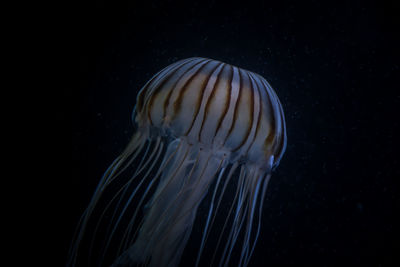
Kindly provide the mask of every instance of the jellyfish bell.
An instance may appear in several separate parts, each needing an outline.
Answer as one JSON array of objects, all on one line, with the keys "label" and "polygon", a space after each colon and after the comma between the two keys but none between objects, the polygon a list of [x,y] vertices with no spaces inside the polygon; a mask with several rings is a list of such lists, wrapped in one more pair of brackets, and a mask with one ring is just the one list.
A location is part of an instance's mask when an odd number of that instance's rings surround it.
[{"label": "jellyfish bell", "polygon": [[[276,94],[267,81],[258,74],[215,60],[203,58],[188,58],[168,66],[152,77],[138,94],[133,116],[137,129],[127,147],[106,172],[100,182],[88,207],[82,217],[71,251],[70,266],[75,265],[80,243],[96,209],[102,210],[93,233],[95,235],[107,212],[112,213],[102,252],[106,253],[122,225],[121,220],[128,218],[119,240],[120,244],[113,266],[131,266],[143,264],[150,266],[178,266],[184,249],[191,233],[199,205],[208,193],[211,197],[195,264],[200,265],[204,248],[208,243],[211,228],[217,227],[214,223],[227,187],[236,178],[237,188],[217,241],[212,244],[215,248],[211,264],[228,264],[235,246],[241,239],[241,246],[237,266],[247,266],[254,249],[260,230],[263,199],[272,170],[278,165],[286,146],[285,122],[282,107]],[[97,204],[110,187],[115,193],[103,208]],[[136,166],[128,179],[121,182],[121,177],[130,170],[131,165]],[[135,208],[131,205],[135,201]]]}]

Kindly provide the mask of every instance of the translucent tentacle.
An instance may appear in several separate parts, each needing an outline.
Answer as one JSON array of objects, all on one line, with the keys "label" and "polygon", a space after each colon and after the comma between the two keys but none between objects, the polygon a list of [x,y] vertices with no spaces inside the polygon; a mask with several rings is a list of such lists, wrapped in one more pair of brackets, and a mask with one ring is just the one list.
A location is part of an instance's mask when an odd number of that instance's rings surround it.
[{"label": "translucent tentacle", "polygon": [[[127,192],[130,186],[133,181],[143,170],[147,165],[152,157],[153,156],[147,157],[147,155],[151,146],[151,142],[148,142],[146,149],[142,158],[135,172],[131,178],[119,189],[108,203],[100,216],[94,230],[89,250],[89,259],[90,261],[94,245],[95,238],[98,232],[100,226],[106,213],[118,196],[120,196],[118,203],[114,206],[114,210],[110,223],[106,233],[110,233],[110,228],[111,224],[114,220],[122,200],[124,196]],[[130,160],[123,169],[118,172],[115,176],[117,176],[121,174],[123,170],[125,170],[128,166],[130,164],[134,161],[139,153],[137,152],[132,156]],[[153,153],[154,153],[158,150],[154,148]],[[159,138],[158,141],[155,147],[157,147],[159,142]],[[146,162],[145,161],[146,158],[148,158]]]},{"label": "translucent tentacle", "polygon": [[165,170],[157,189],[154,198],[148,203],[149,209],[146,215],[138,236],[135,242],[114,264],[130,262],[145,263],[148,261],[149,266],[177,266],[184,248],[191,232],[196,212],[201,201],[206,194],[210,185],[214,180],[214,176],[224,168],[225,164],[225,158],[212,159],[214,156],[211,151],[202,151],[197,147],[186,144],[180,148],[174,161],[174,169]]},{"label": "translucent tentacle", "polygon": [[258,171],[256,171],[254,182],[250,188],[251,192],[249,197],[250,197],[248,204],[249,208],[248,217],[245,235],[243,242],[241,255],[239,263],[240,267],[242,263],[247,258],[248,254],[249,245],[252,228],[253,223],[254,211],[257,203],[257,199],[260,187],[262,180],[261,178],[258,178]]},{"label": "translucent tentacle", "polygon": [[272,174],[268,173],[265,178],[264,181],[262,192],[260,200],[258,219],[258,225],[256,235],[254,239],[253,244],[248,257],[244,265],[245,266],[247,266],[252,255],[260,232],[261,222],[262,212],[265,195],[266,191],[271,175]]},{"label": "translucent tentacle", "polygon": [[220,194],[217,205],[215,210],[214,215],[210,224],[209,230],[208,230],[206,235],[205,242],[206,244],[210,231],[211,227],[212,227],[219,210],[219,208],[227,186],[231,180],[231,179],[239,164],[236,161],[232,166],[224,183],[224,185]]},{"label": "translucent tentacle", "polygon": [[[160,144],[160,138],[158,138],[151,154],[147,160],[146,161],[145,166],[150,162],[152,161],[151,165],[147,170],[140,182],[132,193],[121,211],[117,220],[113,225],[113,228],[110,234],[107,234],[108,238],[107,239],[106,244],[103,250],[102,257],[104,257],[106,251],[107,251],[111,241],[123,217],[135,196],[138,191],[141,187],[146,181],[149,176],[149,174],[152,170],[157,161],[159,156],[162,149],[160,150],[160,146],[163,147]],[[130,180],[131,183],[132,181],[136,176],[133,176]],[[114,215],[112,219],[111,217],[111,223],[114,219]],[[101,257],[100,261],[101,263],[103,259]],[[140,173],[140,169],[142,169],[145,167],[138,169]],[[159,152],[156,154],[157,150]]]},{"label": "translucent tentacle", "polygon": [[222,240],[222,237],[229,220],[230,217],[234,206],[234,204],[239,195],[239,194],[244,182],[244,173],[245,171],[243,165],[240,170],[239,182],[237,187],[233,201],[226,218],[219,237],[214,251],[210,265],[212,266],[214,262],[216,255],[216,253]]},{"label": "translucent tentacle", "polygon": [[[246,200],[249,196],[248,197],[249,184],[251,183],[254,170],[250,169],[250,174],[244,174],[244,186],[241,187],[240,190],[237,208],[236,214],[234,219],[232,228],[230,233],[229,240],[226,245],[220,262],[220,267],[224,262],[224,266],[227,266],[229,262],[232,251],[239,235],[241,229],[243,225],[246,213],[248,209],[248,205],[246,205]],[[225,256],[228,248],[229,246],[229,250],[227,255],[225,259]]]},{"label": "translucent tentacle", "polygon": [[102,177],[88,206],[84,212],[81,217],[74,235],[73,239],[69,253],[69,261],[67,262],[67,266],[74,266],[78,255],[79,247],[86,229],[89,220],[92,214],[97,203],[104,191],[107,186],[114,178],[117,172],[125,162],[127,158],[137,151],[138,154],[144,145],[143,139],[144,139],[140,132],[135,133],[130,142],[126,148],[121,155],[116,158],[106,171]]},{"label": "translucent tentacle", "polygon": [[223,175],[225,169],[223,168],[220,172],[218,176],[217,180],[212,197],[211,203],[210,205],[206,223],[203,231],[202,240],[198,254],[195,267],[196,266],[197,267],[199,263],[201,254],[203,250],[207,233],[208,233],[208,229],[211,217],[213,210],[214,205],[214,201],[219,184]]},{"label": "translucent tentacle", "polygon": [[[175,149],[175,150],[167,152],[166,156],[164,158],[158,171],[152,180],[141,198],[137,207],[134,214],[130,220],[129,224],[124,234],[125,239],[127,244],[123,245],[124,242],[121,242],[121,246],[118,253],[120,253],[120,252],[123,246],[126,250],[128,245],[132,245],[131,240],[129,240],[133,226],[139,211],[140,210],[147,195],[150,190],[156,183],[158,181],[161,174],[165,169],[175,155],[178,150],[179,149]],[[136,236],[138,231],[139,231],[140,227],[138,227],[133,237],[135,237]]]}]

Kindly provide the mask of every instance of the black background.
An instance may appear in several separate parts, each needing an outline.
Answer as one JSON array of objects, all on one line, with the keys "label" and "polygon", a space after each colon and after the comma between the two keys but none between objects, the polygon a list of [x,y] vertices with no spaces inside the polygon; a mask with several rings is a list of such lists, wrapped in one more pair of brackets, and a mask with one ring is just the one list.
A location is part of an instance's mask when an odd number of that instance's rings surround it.
[{"label": "black background", "polygon": [[400,177],[396,129],[399,125],[398,108],[400,102],[398,49],[396,36],[399,32],[397,21],[399,10],[395,5],[369,1],[349,1],[339,4],[334,1],[266,1],[257,4],[246,1],[237,4],[223,1],[175,3],[171,1],[118,3],[111,1],[97,1],[68,7],[64,21],[65,42],[58,53],[65,54],[66,77],[61,83],[66,86],[60,92],[61,101],[55,115],[65,141],[60,148],[65,159],[59,163],[58,181],[62,181],[57,197],[58,201],[53,223],[60,226],[53,231],[61,245],[57,248],[55,265],[64,265],[70,240],[80,215],[87,204],[100,177],[112,160],[121,152],[134,130],[130,118],[137,92],[152,75],[169,64],[184,58],[198,56],[216,59],[259,73],[267,79],[280,97],[286,116],[288,143],[286,152],[270,183],[265,203],[262,231],[250,266],[395,266],[397,246],[395,214],[399,212],[399,191],[395,183]]}]

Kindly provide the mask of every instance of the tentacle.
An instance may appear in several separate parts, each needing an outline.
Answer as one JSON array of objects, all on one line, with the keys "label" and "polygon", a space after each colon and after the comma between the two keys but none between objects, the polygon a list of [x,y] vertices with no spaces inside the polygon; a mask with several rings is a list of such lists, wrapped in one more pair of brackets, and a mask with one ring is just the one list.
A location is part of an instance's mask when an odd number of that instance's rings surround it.
[{"label": "tentacle", "polygon": [[[147,170],[143,177],[130,196],[119,215],[117,221],[113,224],[113,228],[110,233],[108,228],[107,234],[108,238],[107,239],[106,244],[103,249],[102,257],[100,260],[101,263],[106,251],[107,251],[113,237],[122,219],[128,208],[132,202],[138,191],[145,182],[146,182],[150,172],[152,171],[154,166],[157,162],[162,150],[162,146],[160,143],[160,138],[158,138],[151,154],[146,161],[143,167],[139,166],[139,170],[138,173],[146,167],[148,163],[152,162],[151,166]],[[136,174],[127,182],[130,183],[136,178]],[[113,216],[110,221],[111,224],[114,220],[114,216]]]},{"label": "tentacle", "polygon": [[[162,173],[178,151],[179,146],[173,151],[169,151],[171,152],[167,153],[163,160],[159,169],[145,191],[141,198],[133,216],[132,217],[124,234],[125,239],[127,244],[123,245],[124,242],[121,242],[121,246],[118,253],[118,255],[123,247],[125,251],[126,250],[128,246],[132,245],[133,239],[137,234],[138,230],[139,232],[140,227],[138,227],[135,233],[132,238],[132,240],[129,240],[129,236],[131,236],[131,232],[135,221],[139,211],[140,210],[147,195],[151,188],[155,185],[159,178],[161,174]],[[141,222],[140,225],[142,224]]]},{"label": "tentacle", "polygon": [[112,181],[121,167],[130,156],[135,153],[139,153],[142,149],[144,145],[143,139],[145,138],[140,132],[136,132],[132,138],[130,142],[124,151],[113,162],[105,172],[96,188],[95,192],[88,206],[83,213],[77,226],[69,252],[69,260],[66,266],[74,266],[77,258],[80,244],[81,243],[89,220],[94,210],[96,205],[103,193],[108,184]]},{"label": "tentacle", "polygon": [[[203,168],[200,173],[200,177],[194,177],[196,183],[192,186],[182,187],[182,190],[178,193],[178,197],[173,202],[178,206],[182,206],[174,211],[170,211],[171,215],[168,219],[168,227],[165,233],[172,233],[172,237],[176,240],[172,242],[177,249],[174,252],[164,259],[154,263],[153,266],[161,266],[162,262],[173,262],[178,263],[181,255],[192,230],[195,215],[198,206],[202,198],[199,200],[191,196],[192,200],[188,199],[185,203],[178,199],[186,199],[185,194],[196,194],[192,192],[199,188],[208,188],[209,185],[214,175],[207,172],[208,164],[210,161],[211,155],[209,155]],[[160,242],[171,243],[171,234],[164,234]],[[209,178],[206,186],[198,186],[203,177]],[[175,238],[176,232],[183,232],[183,234],[180,238]],[[193,173],[191,170],[191,174],[185,182],[186,183],[193,177]],[[204,197],[204,189],[202,189],[201,193]],[[158,249],[165,249],[168,247],[164,246]],[[180,230],[179,227],[184,227],[184,231]],[[199,155],[200,158],[203,155]],[[192,168],[193,171],[196,168]],[[188,218],[188,216],[193,218]]]},{"label": "tentacle", "polygon": [[203,232],[202,239],[200,247],[198,253],[195,266],[197,267],[199,263],[200,259],[204,246],[207,234],[208,234],[208,229],[211,217],[213,210],[214,205],[214,201],[218,188],[219,185],[225,169],[223,168],[220,172],[218,176],[217,180],[212,197],[211,203],[210,205],[206,223]]},{"label": "tentacle", "polygon": [[[106,171],[98,185],[88,207],[83,214],[70,251],[71,258],[67,266],[74,266],[80,244],[89,220],[107,187],[117,179],[141,155],[140,161],[133,175],[119,187],[100,213],[95,225],[88,253],[92,252],[94,242],[103,220],[111,207],[115,208],[106,231],[107,235],[100,259],[100,265],[115,235],[134,200],[138,201],[132,217],[128,219],[124,232],[117,234],[122,237],[117,252],[125,251],[117,258],[113,266],[126,261],[152,266],[167,264],[177,264],[189,238],[198,206],[212,184],[214,185],[195,265],[199,266],[201,258],[226,190],[238,167],[240,171],[235,195],[219,236],[211,262],[213,264],[224,235],[227,235],[226,243],[222,248],[222,256],[219,261],[219,266],[228,266],[230,260],[238,239],[242,240],[238,266],[247,266],[252,255],[260,232],[263,202],[270,174],[263,175],[259,169],[236,162],[227,166],[227,159],[214,154],[210,149],[202,150],[179,139],[171,142],[166,150],[160,136],[154,141],[146,141],[144,137],[137,133],[132,139],[129,145]],[[145,215],[132,236],[134,226],[145,201],[147,201]],[[129,190],[135,179],[140,176],[141,180],[136,183],[133,192],[128,196]],[[157,184],[154,195],[150,200],[148,195]],[[226,231],[230,221],[232,224],[230,230]],[[158,168],[155,175],[149,174]],[[141,189],[140,198],[135,199]]]},{"label": "tentacle", "polygon": [[250,253],[244,265],[245,266],[247,266],[252,255],[260,232],[261,221],[263,205],[266,191],[271,175],[270,173],[267,173],[265,178],[263,178],[263,187],[260,200],[258,216],[258,225],[256,235],[254,239],[252,247],[250,251]]},{"label": "tentacle", "polygon": [[[160,142],[160,138],[158,138],[155,145],[155,148],[152,153],[148,158],[147,155],[150,150],[151,142],[149,141],[147,145],[143,156],[135,172],[131,178],[119,189],[108,203],[104,209],[98,220],[93,233],[93,237],[90,244],[89,253],[89,260],[91,257],[94,245],[94,241],[102,221],[106,213],[118,196],[120,196],[118,203],[115,205],[113,214],[111,219],[110,224],[107,230],[107,235],[110,233],[111,229],[110,230],[111,225],[114,220],[122,200],[124,196],[127,192],[131,184],[136,177],[140,174],[144,167],[146,167],[149,162],[153,157],[154,153],[157,151]],[[123,170],[125,170],[136,158],[139,153],[135,153],[135,155],[131,156],[131,160],[125,165],[128,165],[118,172],[115,176],[117,176],[121,174]],[[146,158],[148,160],[145,162]],[[162,148],[160,151],[161,152]]]},{"label": "tentacle", "polygon": [[[225,192],[227,186],[231,180],[232,177],[236,170],[239,165],[236,161],[231,167],[227,177],[224,183],[224,185],[220,194],[217,205],[215,210],[214,215],[210,224],[210,226],[209,228],[210,230],[213,225],[213,224],[218,213],[221,202]],[[209,235],[209,231],[208,229],[205,240],[206,243]]]},{"label": "tentacle", "polygon": [[[173,156],[172,161],[168,163],[162,173],[162,177],[160,179],[157,190],[152,198],[147,205],[151,207],[158,207],[149,210],[144,219],[145,221],[140,230],[139,235],[134,245],[124,252],[114,263],[114,265],[131,262],[144,262],[152,254],[148,250],[143,248],[148,246],[152,247],[148,237],[140,236],[146,234],[146,236],[152,231],[151,228],[157,224],[160,212],[164,210],[163,206],[169,202],[168,200],[162,201],[160,203],[160,196],[168,196],[169,191],[178,185],[179,185],[178,181],[170,178],[175,178],[177,173],[181,172],[188,154],[189,150],[187,146],[183,146],[181,142],[178,141],[169,145],[167,155],[173,154],[173,151],[176,150],[176,154]],[[171,177],[167,179],[166,176]]]},{"label": "tentacle", "polygon": [[[248,191],[251,183],[254,176],[254,170],[250,168],[250,173],[244,175],[244,185],[240,189],[239,197],[238,201],[237,210],[230,235],[229,240],[230,240],[225,247],[224,252],[221,259],[220,265],[221,267],[224,261],[224,266],[227,266],[229,262],[232,251],[235,245],[240,232],[244,222],[245,216],[248,210],[248,205],[246,205],[246,200],[249,196]],[[224,258],[229,245],[229,251],[227,255],[225,261]]]},{"label": "tentacle", "polygon": [[229,251],[224,262],[223,260],[225,256],[226,251],[224,251],[223,258],[222,256],[220,266],[228,266],[233,249],[239,236],[241,230],[244,224],[245,218],[244,214],[246,214],[248,210],[248,205],[243,205],[237,220],[235,223],[234,228],[233,226],[234,231],[232,231],[228,240],[231,240],[227,243],[229,243]]},{"label": "tentacle", "polygon": [[243,241],[242,250],[240,258],[239,265],[240,267],[242,264],[243,260],[246,261],[245,258],[247,258],[249,246],[250,239],[252,228],[254,215],[254,211],[257,203],[257,199],[260,187],[262,180],[262,176],[260,179],[259,175],[259,171],[255,169],[255,174],[253,180],[254,180],[251,186],[250,191],[251,189],[249,196],[248,205],[249,211],[247,215],[248,219],[247,218],[247,223],[245,235]]},{"label": "tentacle", "polygon": [[[170,211],[171,211],[171,208],[175,207],[175,206],[180,204],[175,202],[177,202],[177,201],[182,195],[184,193],[185,185],[190,178],[192,177],[194,169],[198,166],[198,161],[200,156],[199,154],[196,158],[195,162],[192,167],[188,176],[186,179],[185,178],[181,187],[165,208],[160,216],[162,218],[164,218],[173,217],[173,216]],[[154,229],[154,231],[157,231],[159,229]],[[168,219],[164,220],[167,221]],[[177,173],[178,172],[174,173],[177,174]]]},{"label": "tentacle", "polygon": [[240,172],[238,185],[236,191],[233,201],[226,218],[216,245],[212,258],[211,263],[210,265],[212,266],[214,262],[216,254],[218,250],[220,243],[221,243],[223,234],[227,225],[233,209],[234,205],[235,202],[239,195],[240,189],[242,188],[244,181],[244,174],[245,170],[243,166],[241,166]]},{"label": "tentacle", "polygon": [[[174,161],[174,168],[165,170],[157,189],[153,198],[147,205],[150,207],[146,214],[138,236],[134,244],[125,252],[121,256],[114,264],[116,265],[125,262],[136,262],[145,263],[149,260],[149,266],[176,266],[184,249],[191,232],[197,209],[201,201],[206,194],[211,184],[215,180],[212,178],[226,166],[225,158],[214,158],[212,151],[202,151],[197,147],[186,144],[178,151],[177,156]],[[219,181],[223,175],[221,173]]]}]

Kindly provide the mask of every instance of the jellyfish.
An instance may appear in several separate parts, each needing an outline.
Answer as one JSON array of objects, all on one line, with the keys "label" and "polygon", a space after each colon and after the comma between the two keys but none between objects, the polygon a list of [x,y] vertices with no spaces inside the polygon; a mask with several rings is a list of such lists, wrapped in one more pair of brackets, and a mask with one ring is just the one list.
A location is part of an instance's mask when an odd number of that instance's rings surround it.
[{"label": "jellyfish", "polygon": [[[204,58],[188,58],[169,65],[151,78],[139,92],[132,117],[137,127],[129,143],[103,175],[87,208],[81,218],[70,252],[69,266],[76,266],[80,244],[86,232],[90,231],[93,237],[89,243],[92,250],[100,240],[102,244],[101,258],[112,248],[117,247],[112,266],[178,266],[192,231],[199,206],[207,195],[207,207],[203,219],[196,257],[195,266],[200,266],[204,249],[208,245],[213,246],[214,253],[210,265],[227,266],[233,254],[237,259],[236,266],[247,266],[260,233],[263,204],[267,187],[272,171],[278,166],[286,147],[286,132],[284,115],[281,104],[275,92],[266,80],[258,74],[215,60]],[[105,220],[109,221],[102,239],[96,238]],[[229,208],[221,208],[224,196],[231,195]],[[216,222],[220,213],[225,214],[224,223],[216,226]],[[216,233],[210,229],[220,227]],[[239,253],[233,253],[234,249],[238,249]]]}]

